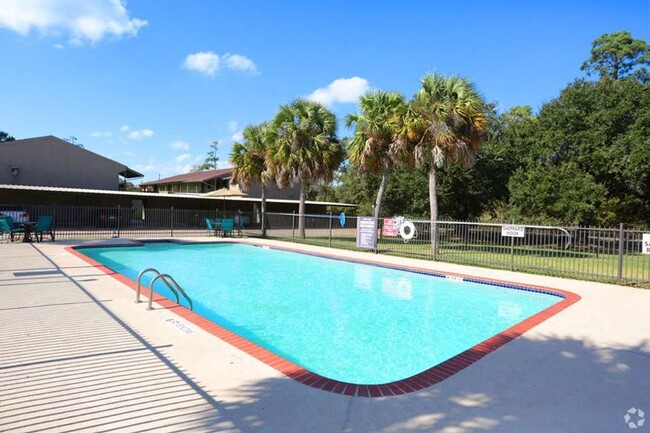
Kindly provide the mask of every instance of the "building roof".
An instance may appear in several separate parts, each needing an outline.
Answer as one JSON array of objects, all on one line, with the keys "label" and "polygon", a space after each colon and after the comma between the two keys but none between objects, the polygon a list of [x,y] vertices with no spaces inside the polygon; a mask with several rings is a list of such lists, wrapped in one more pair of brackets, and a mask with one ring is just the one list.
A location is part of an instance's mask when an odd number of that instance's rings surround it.
[{"label": "building roof", "polygon": [[[129,196],[177,198],[192,199],[211,200],[220,202],[224,201],[261,202],[261,198],[249,197],[210,197],[200,194],[167,194],[143,192],[119,191],[92,189],[61,187],[33,186],[29,185],[18,185],[0,184],[0,190],[17,190],[34,191],[57,192],[73,193],[92,194],[117,195]],[[358,207],[354,204],[332,202],[306,201],[305,204],[317,204],[329,206],[348,207]],[[297,204],[300,200],[282,199],[265,199],[270,203],[290,203]]]},{"label": "building roof", "polygon": [[232,168],[226,168],[223,169],[193,172],[174,176],[152,181],[142,183],[141,186],[175,183],[185,183],[206,182],[218,178],[227,178],[231,176]]},{"label": "building roof", "polygon": [[4,142],[0,142],[0,146],[11,146],[20,145],[23,143],[35,142],[51,140],[55,140],[61,144],[65,144],[80,152],[86,152],[94,157],[103,159],[111,162],[123,169],[117,173],[127,179],[144,177],[144,175],[130,168],[123,164],[79,146],[57,137],[50,135],[47,136],[33,137],[32,138],[20,139]]}]

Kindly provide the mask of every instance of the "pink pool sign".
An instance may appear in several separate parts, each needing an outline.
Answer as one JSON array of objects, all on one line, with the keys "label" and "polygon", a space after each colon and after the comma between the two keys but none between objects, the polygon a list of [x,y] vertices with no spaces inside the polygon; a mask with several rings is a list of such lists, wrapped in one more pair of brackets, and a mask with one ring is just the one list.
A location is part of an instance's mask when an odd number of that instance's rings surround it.
[{"label": "pink pool sign", "polygon": [[399,228],[397,222],[392,218],[384,218],[383,221],[382,232],[382,236],[389,237],[397,237],[399,233],[398,234]]}]

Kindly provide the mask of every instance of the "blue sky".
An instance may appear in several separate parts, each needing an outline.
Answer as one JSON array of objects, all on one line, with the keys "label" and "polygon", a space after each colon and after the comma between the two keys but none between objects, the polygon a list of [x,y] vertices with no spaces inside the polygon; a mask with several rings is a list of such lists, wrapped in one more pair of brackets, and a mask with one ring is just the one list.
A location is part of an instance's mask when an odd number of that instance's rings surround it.
[{"label": "blue sky", "polygon": [[272,119],[279,106],[298,97],[312,97],[328,105],[339,119],[356,109],[355,99],[367,89],[397,90],[410,97],[418,90],[421,77],[429,71],[464,75],[474,82],[488,101],[496,102],[502,111],[514,105],[531,105],[536,110],[574,79],[583,76],[579,66],[589,55],[592,41],[602,34],[627,29],[633,36],[650,42],[650,1],[535,2],[341,1],[228,1],[206,0],[0,0],[0,86],[3,102],[0,106],[0,128],[18,138],[53,135],[63,138],[74,136],[88,149],[121,162],[145,174],[144,181],[181,173],[203,160],[213,139],[219,140],[220,164],[226,166],[232,143],[246,124]]}]

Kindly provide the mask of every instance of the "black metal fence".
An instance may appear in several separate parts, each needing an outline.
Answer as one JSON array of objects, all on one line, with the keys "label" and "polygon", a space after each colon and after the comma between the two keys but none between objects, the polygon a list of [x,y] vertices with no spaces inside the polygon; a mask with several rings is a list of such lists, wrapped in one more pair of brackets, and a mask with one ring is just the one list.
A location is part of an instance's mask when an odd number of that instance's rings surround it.
[{"label": "black metal fence", "polygon": [[[615,283],[650,287],[650,254],[644,254],[643,231],[620,226],[615,228],[530,226],[523,224],[521,237],[504,236],[502,231],[505,224],[453,221],[438,221],[433,227],[430,221],[413,220],[413,232],[400,233],[390,220],[380,220],[378,224],[376,252],[380,253],[462,264]],[[236,232],[244,236],[261,236],[261,223],[258,216],[251,213],[219,210],[155,209],[116,206],[112,207],[32,205],[23,207],[32,222],[42,215],[53,216],[56,239],[82,239],[124,237],[142,238],[214,236],[207,228],[205,219],[234,218]],[[305,237],[301,239],[299,214],[269,213],[266,217],[267,237],[277,239],[345,249],[356,249],[357,218],[337,215],[304,215]]]},{"label": "black metal fence", "polygon": [[207,230],[205,219],[232,218],[235,222],[235,229],[241,229],[242,233],[246,232],[250,235],[255,235],[259,230],[260,225],[251,213],[237,211],[211,210],[193,210],[169,208],[165,209],[155,209],[115,206],[107,207],[79,206],[40,205],[27,205],[22,207],[28,214],[28,220],[36,221],[39,216],[46,215],[53,216],[56,239],[80,239],[130,237],[142,238],[151,237],[196,236],[210,236],[215,234]]},{"label": "black metal fence", "polygon": [[[412,234],[408,231],[404,233],[409,239],[404,239],[395,226],[384,227],[385,220],[380,220],[378,224],[376,249],[378,253],[525,272],[631,285],[650,286],[650,254],[643,254],[643,230],[625,228],[622,224],[618,228],[563,227],[520,225],[523,230],[520,237],[502,235],[503,227],[513,224],[504,224],[454,221],[439,221],[432,227],[430,221],[410,221],[415,229]],[[356,237],[357,217],[347,217],[342,221],[339,215],[305,215],[305,238],[301,239],[298,214],[268,214],[269,228],[267,235],[272,238],[347,249],[356,249]],[[432,232],[438,242],[432,243]]]}]

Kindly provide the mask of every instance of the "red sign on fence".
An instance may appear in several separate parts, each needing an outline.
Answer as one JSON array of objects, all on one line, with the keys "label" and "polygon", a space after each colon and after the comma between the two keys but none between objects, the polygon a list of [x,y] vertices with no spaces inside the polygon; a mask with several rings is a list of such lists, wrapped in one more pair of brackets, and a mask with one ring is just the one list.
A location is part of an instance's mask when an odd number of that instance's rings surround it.
[{"label": "red sign on fence", "polygon": [[398,235],[398,227],[394,219],[390,218],[384,218],[383,221],[382,236],[395,237],[399,236]]}]

